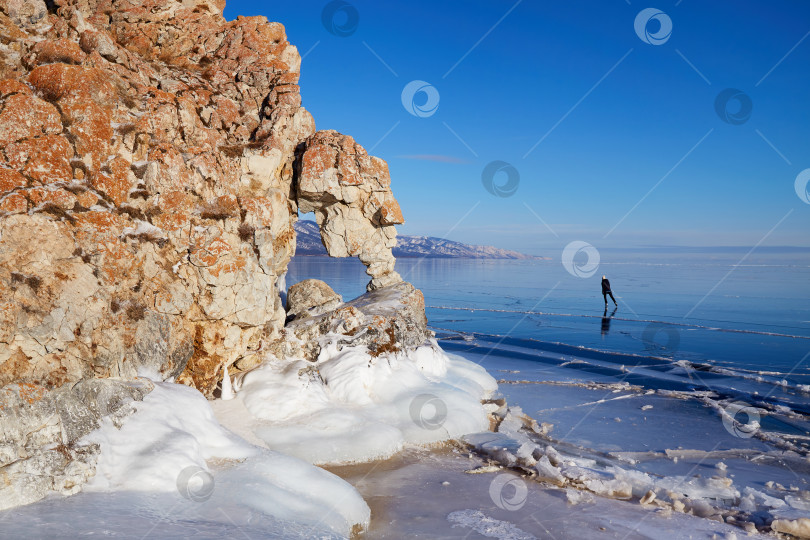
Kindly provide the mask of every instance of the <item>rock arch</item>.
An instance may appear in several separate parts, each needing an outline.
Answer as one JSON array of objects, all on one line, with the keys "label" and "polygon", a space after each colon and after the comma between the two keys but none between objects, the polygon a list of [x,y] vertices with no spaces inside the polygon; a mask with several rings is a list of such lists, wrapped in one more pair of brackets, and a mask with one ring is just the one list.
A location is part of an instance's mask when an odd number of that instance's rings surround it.
[{"label": "rock arch", "polygon": [[395,259],[391,250],[396,245],[396,230],[394,225],[404,223],[401,210],[390,189],[390,175],[386,161],[370,155],[351,137],[331,130],[317,132],[300,145],[296,154],[294,188],[299,210],[304,213],[314,212],[320,229],[321,237],[329,255],[333,257],[357,256],[367,267],[367,274],[372,278],[366,289],[370,291],[403,281],[401,277],[394,269]]}]

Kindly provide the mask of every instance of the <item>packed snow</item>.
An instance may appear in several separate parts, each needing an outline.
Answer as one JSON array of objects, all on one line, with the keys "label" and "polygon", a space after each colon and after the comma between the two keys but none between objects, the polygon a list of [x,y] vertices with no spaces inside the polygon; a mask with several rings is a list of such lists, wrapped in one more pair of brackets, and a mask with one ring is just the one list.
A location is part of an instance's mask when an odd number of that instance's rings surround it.
[{"label": "packed snow", "polygon": [[301,460],[253,445],[223,428],[215,418],[209,402],[196,390],[178,384],[156,383],[154,390],[134,406],[136,410],[119,429],[109,419],[105,419],[100,429],[87,436],[81,443],[98,443],[102,449],[95,476],[84,488],[84,492],[131,492],[178,493],[214,510],[226,503],[239,505],[281,520],[309,525],[348,536],[355,526],[367,527],[371,510],[353,487],[336,476]]},{"label": "packed snow", "polygon": [[[389,457],[408,444],[428,444],[458,438],[465,434],[489,429],[487,412],[481,402],[497,388],[495,380],[482,368],[462,358],[447,355],[433,342],[408,353],[388,353],[376,358],[369,355],[365,347],[339,347],[333,343],[325,344],[315,365],[304,361],[270,361],[241,378],[236,398],[252,418],[248,429],[271,449],[319,464],[360,462]],[[234,416],[243,415],[238,404],[226,406],[216,402],[215,411],[223,424],[232,425]]]}]

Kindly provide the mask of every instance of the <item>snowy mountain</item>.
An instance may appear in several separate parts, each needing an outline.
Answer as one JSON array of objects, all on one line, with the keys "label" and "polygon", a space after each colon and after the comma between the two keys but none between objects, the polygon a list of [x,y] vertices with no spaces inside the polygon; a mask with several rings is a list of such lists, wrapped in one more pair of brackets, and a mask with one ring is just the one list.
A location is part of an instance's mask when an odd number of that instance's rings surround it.
[{"label": "snowy mountain", "polygon": [[[394,257],[430,257],[453,258],[506,259],[533,259],[540,258],[514,251],[506,250],[490,246],[471,245],[434,237],[397,235],[397,245],[393,250]],[[326,255],[326,251],[321,241],[318,225],[314,221],[300,220],[294,226],[297,236],[296,255]]]}]

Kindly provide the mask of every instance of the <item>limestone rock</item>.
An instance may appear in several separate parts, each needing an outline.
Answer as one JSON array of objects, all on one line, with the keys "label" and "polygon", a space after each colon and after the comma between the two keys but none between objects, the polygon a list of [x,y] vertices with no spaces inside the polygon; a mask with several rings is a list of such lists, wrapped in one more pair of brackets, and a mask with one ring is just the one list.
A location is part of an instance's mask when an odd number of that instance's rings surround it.
[{"label": "limestone rock", "polygon": [[288,307],[287,308],[288,318],[304,318],[318,315],[333,310],[343,303],[342,297],[334,291],[325,282],[315,279],[308,279],[295,284],[289,288],[287,296]]},{"label": "limestone rock", "polygon": [[278,294],[278,281],[295,249],[294,223],[299,209],[316,211],[325,244],[333,256],[358,256],[368,267],[372,289],[400,281],[391,251],[402,215],[391,191],[387,164],[370,155],[350,137],[330,131],[316,133],[312,118],[302,106],[297,85],[301,59],[280,25],[259,17],[241,17],[229,22],[222,17],[223,2],[196,0],[167,3],[155,0],[110,4],[97,0],[54,0],[50,14],[41,0],[3,0],[0,26],[14,47],[0,79],[0,283],[0,385],[23,382],[54,388],[89,377],[134,377],[140,369],[196,387],[211,398],[224,366],[255,366],[257,356],[280,347],[286,314]]},{"label": "limestone rock", "polygon": [[393,225],[404,223],[400,208],[390,189],[390,177],[387,164],[381,159],[371,156],[352,137],[331,130],[317,132],[305,142],[299,150],[296,166],[296,190],[300,212],[314,212],[321,231],[322,239],[329,255],[335,257],[357,256],[367,267],[367,273],[373,278],[367,287],[368,291],[403,281],[394,268],[395,260],[390,249],[396,245],[396,231]]},{"label": "limestone rock", "polygon": [[228,23],[222,16],[223,2],[146,0],[130,3],[54,0],[50,15],[41,0],[2,0],[0,26],[15,54],[0,54],[9,69],[0,71],[0,255],[0,386],[21,381],[53,388],[89,377],[135,377],[140,370],[195,386],[210,398],[225,366],[256,356],[260,348],[280,341],[286,314],[278,296],[276,283],[294,252],[295,197],[291,197],[295,148],[316,131],[311,117],[301,106],[297,83],[300,61],[296,48],[287,42],[283,27],[262,17],[241,17]]}]

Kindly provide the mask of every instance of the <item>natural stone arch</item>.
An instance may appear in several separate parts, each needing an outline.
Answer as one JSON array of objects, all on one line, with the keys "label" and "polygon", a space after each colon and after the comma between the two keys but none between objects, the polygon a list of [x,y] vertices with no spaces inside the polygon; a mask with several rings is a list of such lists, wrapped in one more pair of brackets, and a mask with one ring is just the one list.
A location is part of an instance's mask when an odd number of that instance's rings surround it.
[{"label": "natural stone arch", "polygon": [[394,225],[404,223],[401,210],[390,189],[390,174],[385,160],[369,155],[353,138],[331,130],[316,132],[299,147],[295,165],[295,188],[299,211],[305,213],[314,212],[320,231],[322,240],[330,257],[356,256],[367,266],[367,274],[373,278],[367,286],[368,291],[403,281],[401,277],[394,269],[395,259],[391,250],[396,245],[396,230]]}]

